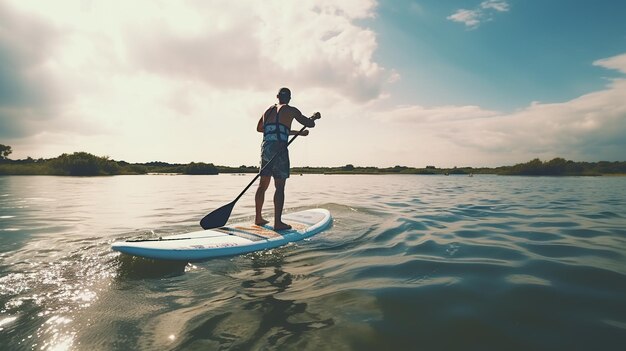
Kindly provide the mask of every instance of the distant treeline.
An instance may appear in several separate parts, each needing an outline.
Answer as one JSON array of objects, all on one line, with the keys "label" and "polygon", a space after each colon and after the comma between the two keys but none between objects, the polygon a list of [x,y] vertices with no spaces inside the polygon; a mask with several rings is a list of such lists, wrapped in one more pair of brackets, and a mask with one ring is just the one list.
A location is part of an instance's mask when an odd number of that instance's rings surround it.
[{"label": "distant treeline", "polygon": [[460,168],[456,167],[452,168],[437,168],[433,166],[428,166],[425,168],[416,168],[404,166],[397,166],[385,168],[371,167],[360,167],[349,164],[341,167],[298,167],[292,168],[292,173],[301,173],[306,174],[310,173],[317,174],[323,173],[324,174],[415,174],[430,175],[459,174],[494,173],[493,169],[485,168],[480,168],[464,167]]},{"label": "distant treeline", "polygon": [[558,176],[569,176],[574,175],[593,176],[615,174],[626,174],[626,162],[609,162],[605,161],[595,162],[575,162],[570,160],[566,160],[562,158],[555,158],[551,160],[543,162],[538,159],[534,159],[528,162],[509,167],[500,167],[498,174],[509,175],[532,175],[537,176],[541,175]]},{"label": "distant treeline", "polygon": [[[34,159],[30,157],[20,160],[7,159],[12,150],[6,146],[0,144],[0,175],[56,175],[79,176],[122,175],[157,173],[166,173],[200,175],[215,175],[221,173],[258,173],[260,167],[243,165],[238,167],[216,166],[211,163],[195,162],[187,164],[172,164],[164,162],[130,163],[123,161],[114,161],[107,157],[96,156],[85,152],[78,152],[71,154],[63,154],[55,158],[47,159]],[[295,167],[291,170],[293,174],[403,174],[448,175],[494,174],[502,175],[561,176],[581,175],[590,176],[618,174],[626,175],[626,162],[577,162],[566,160],[562,158],[556,158],[545,162],[538,159],[516,165],[491,168],[458,167],[448,168],[438,168],[431,166],[420,168],[397,166],[385,168],[371,167],[357,167],[351,164],[338,167]]]},{"label": "distant treeline", "polygon": [[467,167],[437,168],[433,166],[427,166],[424,168],[415,168],[403,166],[396,166],[387,168],[365,167],[356,167],[350,164],[342,167],[328,168],[314,168],[310,167],[294,168],[292,172],[303,173],[348,174],[412,174],[435,175],[459,175],[482,174],[513,175],[548,176],[595,176],[617,174],[626,175],[626,162],[609,162],[605,161],[595,162],[576,162],[560,158],[556,158],[549,161],[543,162],[537,158],[526,163],[517,164],[513,166],[505,166],[493,168],[482,167],[482,168]]},{"label": "distant treeline", "polygon": [[210,163],[170,164],[161,162],[139,163],[131,164],[124,161],[116,161],[112,160],[107,157],[100,157],[84,152],[77,152],[72,154],[63,154],[55,158],[49,159],[35,159],[29,158],[21,160],[0,159],[0,175],[51,175],[84,176],[121,175],[156,173],[208,174],[209,175],[214,175],[220,172],[217,167]]}]

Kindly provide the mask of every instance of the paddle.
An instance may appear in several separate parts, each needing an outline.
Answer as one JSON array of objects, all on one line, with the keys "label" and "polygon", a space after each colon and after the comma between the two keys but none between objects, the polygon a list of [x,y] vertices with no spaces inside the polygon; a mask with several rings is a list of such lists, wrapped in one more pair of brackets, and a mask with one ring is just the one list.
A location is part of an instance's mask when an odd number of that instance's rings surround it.
[{"label": "paddle", "polygon": [[223,227],[227,222],[233,209],[235,204],[260,176],[262,171],[266,168],[271,165],[275,158],[286,150],[289,145],[308,127],[304,126],[287,144],[285,148],[275,154],[270,160],[259,172],[255,177],[235,199],[231,202],[215,210],[203,217],[200,223],[201,227],[206,230],[214,228]]}]

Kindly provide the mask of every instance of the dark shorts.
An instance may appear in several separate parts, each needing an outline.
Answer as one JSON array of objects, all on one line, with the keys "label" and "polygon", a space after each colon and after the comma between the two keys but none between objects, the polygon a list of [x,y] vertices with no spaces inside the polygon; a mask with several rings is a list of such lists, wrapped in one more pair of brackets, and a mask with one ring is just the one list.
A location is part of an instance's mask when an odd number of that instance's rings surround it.
[{"label": "dark shorts", "polygon": [[290,164],[288,150],[285,150],[286,146],[286,142],[268,141],[263,141],[261,148],[261,169],[266,166],[271,159],[279,152],[283,150],[273,161],[268,167],[261,171],[261,176],[272,176],[276,179],[285,179],[290,177]]}]

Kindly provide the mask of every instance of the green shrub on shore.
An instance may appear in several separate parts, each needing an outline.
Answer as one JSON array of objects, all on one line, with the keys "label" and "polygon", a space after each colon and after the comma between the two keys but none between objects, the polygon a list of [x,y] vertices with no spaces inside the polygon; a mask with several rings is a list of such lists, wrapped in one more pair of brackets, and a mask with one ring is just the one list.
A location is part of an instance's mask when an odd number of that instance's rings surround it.
[{"label": "green shrub on shore", "polygon": [[121,167],[116,162],[111,160],[107,157],[100,157],[84,152],[77,152],[70,155],[64,154],[56,158],[49,161],[51,169],[55,170],[55,174],[63,175],[78,176],[118,175],[120,172]]},{"label": "green shrub on shore", "polygon": [[608,162],[604,161],[598,162],[575,162],[570,160],[566,160],[562,158],[555,158],[551,160],[543,162],[538,159],[534,159],[528,162],[514,165],[503,169],[500,174],[507,175],[557,176],[570,176],[575,175],[592,176],[596,176],[604,174],[626,174],[626,162]]},{"label": "green shrub on shore", "polygon": [[12,160],[4,159],[0,164],[0,175],[54,175],[77,176],[101,176],[127,174],[146,174],[148,170],[144,166],[113,161],[106,157],[100,157],[84,152],[77,152],[72,154],[63,154],[55,158],[46,160],[42,159],[36,160],[29,158],[22,160]]},{"label": "green shrub on shore", "polygon": [[201,163],[195,163],[193,162],[188,165],[184,167],[183,173],[190,175],[215,175],[219,174],[218,170],[212,163],[208,164],[200,162]]}]

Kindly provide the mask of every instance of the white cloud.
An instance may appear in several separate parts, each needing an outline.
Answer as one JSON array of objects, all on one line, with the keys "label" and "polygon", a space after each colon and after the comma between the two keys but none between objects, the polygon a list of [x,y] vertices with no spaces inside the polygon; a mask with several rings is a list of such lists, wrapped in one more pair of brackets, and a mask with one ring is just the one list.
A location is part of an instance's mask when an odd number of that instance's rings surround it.
[{"label": "white cloud", "polygon": [[453,14],[447,17],[447,19],[452,21],[457,22],[463,23],[466,27],[473,28],[477,27],[480,23],[481,12],[479,10],[475,10],[459,9]]},{"label": "white cloud", "polygon": [[[3,141],[14,146],[14,157],[51,157],[63,152],[86,151],[132,161],[160,160],[169,161],[209,160],[221,164],[241,164],[255,158],[257,146],[256,120],[264,108],[273,103],[276,90],[282,86],[290,86],[294,93],[293,103],[309,114],[341,98],[358,105],[379,99],[385,84],[398,77],[396,73],[379,65],[372,57],[377,45],[375,33],[355,21],[374,17],[375,1],[301,1],[294,3],[279,1],[124,1],[91,2],[70,0],[48,3],[39,1],[17,0],[0,3],[0,54],[5,54],[16,65],[0,67],[13,75],[10,87],[24,87],[24,97],[33,96],[17,107],[15,94],[0,97],[0,119]],[[211,154],[216,145],[232,149],[232,153]]]},{"label": "white cloud", "polygon": [[494,0],[488,0],[480,3],[476,8],[471,10],[465,9],[459,9],[454,13],[446,18],[455,22],[463,23],[468,29],[475,29],[483,22],[492,20],[494,12],[509,12],[510,6],[506,1]]},{"label": "white cloud", "polygon": [[[418,141],[428,137],[437,139],[430,142],[434,145],[442,145],[459,150],[471,160],[470,165],[500,165],[512,162],[522,162],[537,157],[546,159],[559,156],[571,159],[597,161],[601,158],[611,160],[623,160],[626,147],[626,79],[614,79],[605,89],[587,94],[571,100],[559,103],[533,103],[524,109],[511,113],[502,113],[486,110],[476,106],[445,106],[426,108],[419,106],[406,106],[383,113],[384,119],[398,125],[400,130],[412,130],[415,149],[427,147]],[[626,53],[611,58],[595,61],[596,65],[626,72]],[[451,152],[446,160],[453,163],[463,161]]]},{"label": "white cloud", "polygon": [[626,54],[623,54],[612,57],[595,61],[593,64],[597,66],[603,67],[609,69],[614,69],[626,74]]},{"label": "white cloud", "polygon": [[50,115],[54,114],[61,96],[54,81],[54,75],[48,68],[48,53],[58,40],[58,34],[55,28],[47,23],[29,15],[20,14],[19,18],[5,5],[0,3],[0,137],[29,135],[33,124],[45,123],[50,120]]},{"label": "white cloud", "polygon": [[493,0],[489,0],[481,3],[480,6],[483,9],[491,9],[495,10],[499,12],[506,12],[510,9],[510,5],[505,1]]}]

